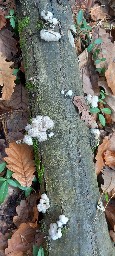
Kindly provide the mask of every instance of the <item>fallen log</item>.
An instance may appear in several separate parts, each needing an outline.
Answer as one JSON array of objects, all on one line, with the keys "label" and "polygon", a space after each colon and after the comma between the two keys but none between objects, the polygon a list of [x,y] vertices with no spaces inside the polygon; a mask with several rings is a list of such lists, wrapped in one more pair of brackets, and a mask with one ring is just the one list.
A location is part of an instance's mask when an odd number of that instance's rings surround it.
[{"label": "fallen log", "polygon": [[[47,233],[51,222],[56,222],[60,214],[65,214],[69,219],[68,225],[62,237],[55,241],[51,240],[49,243],[48,252],[48,256],[114,256],[114,248],[109,236],[108,230],[104,214],[97,213],[97,204],[99,197],[99,192],[97,183],[89,140],[89,130],[81,120],[72,102],[73,95],[83,95],[82,84],[80,79],[77,58],[75,50],[72,46],[68,37],[68,30],[72,24],[72,15],[70,6],[68,0],[51,0],[35,0],[37,1],[28,0],[16,1],[19,23],[20,43],[22,50],[24,61],[26,77],[26,86],[28,87],[30,98],[30,106],[33,117],[39,114],[44,116],[47,115],[53,120],[55,125],[53,130],[54,136],[44,142],[40,143],[40,152],[45,169],[44,177],[45,181],[47,194],[50,199],[51,206],[48,213],[45,217],[46,227]],[[45,41],[39,36],[43,25],[41,21],[40,14],[43,10],[52,12],[55,18],[59,19],[59,24],[54,30],[60,34],[61,38],[56,41]],[[72,95],[64,95],[63,91],[67,92],[72,89]]]}]

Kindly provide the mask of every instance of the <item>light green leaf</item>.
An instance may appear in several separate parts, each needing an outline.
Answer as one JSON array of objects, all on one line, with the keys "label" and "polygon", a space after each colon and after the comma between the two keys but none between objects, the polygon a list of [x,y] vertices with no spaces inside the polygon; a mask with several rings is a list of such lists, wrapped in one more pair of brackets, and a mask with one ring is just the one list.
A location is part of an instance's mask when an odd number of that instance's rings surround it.
[{"label": "light green leaf", "polygon": [[44,249],[41,247],[40,246],[37,256],[44,256]]},{"label": "light green leaf", "polygon": [[0,172],[1,174],[4,169],[6,165],[6,162],[4,162],[0,164]]},{"label": "light green leaf", "polygon": [[11,17],[10,20],[10,24],[14,29],[15,27],[15,21],[14,17]]},{"label": "light green leaf", "polygon": [[14,14],[14,9],[10,9],[10,15],[13,16]]},{"label": "light green leaf", "polygon": [[95,42],[93,43],[98,45],[102,43],[104,41],[100,38],[98,38],[94,41]]},{"label": "light green leaf", "polygon": [[3,203],[8,193],[8,185],[7,181],[5,181],[0,188],[0,204]]},{"label": "light green leaf", "polygon": [[14,69],[12,74],[16,76],[17,76],[17,74],[19,70],[20,69]]},{"label": "light green leaf", "polygon": [[0,177],[0,182],[2,182],[6,181],[6,178]]},{"label": "light green leaf", "polygon": [[5,16],[6,19],[10,19],[12,17],[10,16]]},{"label": "light green leaf", "polygon": [[77,18],[77,23],[79,26],[82,22],[83,18],[83,11],[81,9],[78,13]]},{"label": "light green leaf", "polygon": [[13,172],[7,169],[6,177],[7,179],[11,178],[12,174],[13,174]]},{"label": "light green leaf", "polygon": [[105,193],[105,199],[107,203],[109,200],[109,198],[108,193]]},{"label": "light green leaf", "polygon": [[34,245],[33,246],[33,256],[37,256],[38,254],[38,250],[39,250],[38,246]]},{"label": "light green leaf", "polygon": [[105,95],[106,93],[102,91],[100,93],[101,99],[105,99]]},{"label": "light green leaf", "polygon": [[107,108],[102,108],[101,111],[106,114],[111,114],[111,109]]},{"label": "light green leaf", "polygon": [[9,185],[14,187],[18,187],[17,183],[13,180],[11,179],[7,179],[7,181]]},{"label": "light green leaf", "polygon": [[101,59],[97,59],[96,61],[95,59],[95,64],[99,64],[101,61]]},{"label": "light green leaf", "polygon": [[100,111],[100,109],[95,107],[94,108],[90,108],[90,113],[94,114],[95,113],[99,113]]},{"label": "light green leaf", "polygon": [[25,193],[26,198],[27,197],[31,194],[32,188],[33,187],[30,187],[26,188]]},{"label": "light green leaf", "polygon": [[101,114],[99,114],[99,120],[103,127],[104,125],[105,127],[106,122],[105,117]]},{"label": "light green leaf", "polygon": [[105,58],[101,58],[101,61],[105,61],[107,59]]},{"label": "light green leaf", "polygon": [[94,46],[95,45],[91,43],[87,48],[87,51],[90,52],[93,50]]}]

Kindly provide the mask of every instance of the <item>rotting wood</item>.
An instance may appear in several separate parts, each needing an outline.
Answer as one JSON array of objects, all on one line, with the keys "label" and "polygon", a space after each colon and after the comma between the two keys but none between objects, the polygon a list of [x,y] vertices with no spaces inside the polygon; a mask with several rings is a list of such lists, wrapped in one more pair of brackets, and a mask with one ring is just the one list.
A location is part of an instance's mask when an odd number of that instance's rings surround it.
[{"label": "rotting wood", "polygon": [[[22,50],[25,64],[26,78],[27,83],[31,82],[30,105],[33,117],[38,114],[47,115],[55,122],[54,136],[41,144],[40,154],[42,155],[43,163],[45,167],[45,174],[46,188],[51,204],[49,211],[45,218],[48,232],[50,222],[56,222],[59,216],[63,212],[69,219],[68,226],[64,233],[62,238],[55,241],[50,241],[50,245],[48,254],[50,256],[114,256],[114,248],[109,236],[104,214],[98,214],[98,219],[94,221],[96,214],[96,207],[99,196],[99,192],[92,158],[92,154],[89,142],[89,134],[88,129],[80,119],[79,115],[76,111],[72,102],[72,98],[64,97],[61,93],[62,89],[68,90],[71,89],[74,95],[83,95],[81,82],[79,76],[77,57],[74,49],[71,45],[68,38],[68,30],[72,22],[72,13],[69,5],[69,1],[63,0],[59,3],[55,0],[40,0],[38,1],[26,0],[16,1],[19,20],[23,20],[24,17],[29,17],[29,25],[23,29],[20,34],[21,41],[23,40]],[[56,18],[60,20],[62,37],[59,42],[46,42],[40,39],[39,32],[36,25],[39,20],[39,13],[45,9],[52,12]]]}]

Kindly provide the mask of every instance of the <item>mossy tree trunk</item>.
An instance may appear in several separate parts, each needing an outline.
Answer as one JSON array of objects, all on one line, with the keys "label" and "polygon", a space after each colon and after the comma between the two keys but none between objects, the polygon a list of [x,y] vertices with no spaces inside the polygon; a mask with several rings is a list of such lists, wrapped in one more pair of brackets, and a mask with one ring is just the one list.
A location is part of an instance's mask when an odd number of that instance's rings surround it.
[{"label": "mossy tree trunk", "polygon": [[[19,20],[20,40],[24,59],[27,85],[30,93],[30,105],[33,117],[38,114],[47,115],[54,121],[55,125],[53,132],[55,136],[40,144],[40,150],[45,168],[45,174],[46,190],[49,197],[51,206],[49,212],[46,216],[47,231],[51,222],[56,222],[60,214],[63,213],[69,218],[68,226],[64,233],[62,238],[55,241],[50,241],[49,256],[114,256],[114,251],[112,243],[110,239],[104,214],[98,214],[98,219],[94,221],[96,214],[96,205],[99,198],[99,192],[92,157],[92,153],[89,142],[89,133],[88,129],[81,120],[72,102],[72,97],[65,97],[61,94],[61,90],[72,90],[74,95],[82,95],[82,85],[79,76],[79,72],[76,53],[74,48],[71,45],[68,38],[68,30],[72,23],[72,15],[68,0],[63,0],[59,1],[53,0],[38,0],[34,1],[30,0],[24,0],[20,1],[16,1]],[[39,13],[45,9],[52,12],[56,18],[60,19],[60,27],[55,31],[61,31],[62,36],[60,42],[46,42],[40,39],[40,35],[37,28],[39,24]]]}]

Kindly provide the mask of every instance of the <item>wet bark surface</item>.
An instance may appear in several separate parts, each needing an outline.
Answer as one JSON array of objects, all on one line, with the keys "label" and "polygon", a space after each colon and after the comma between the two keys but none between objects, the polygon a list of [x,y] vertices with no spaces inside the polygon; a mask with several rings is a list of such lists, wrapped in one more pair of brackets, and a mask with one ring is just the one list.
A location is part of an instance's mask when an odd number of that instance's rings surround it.
[{"label": "wet bark surface", "polygon": [[[54,121],[55,125],[53,131],[55,136],[40,144],[40,151],[45,169],[45,174],[46,190],[51,202],[51,206],[48,213],[45,218],[47,232],[51,222],[56,222],[60,214],[64,213],[69,219],[68,225],[63,234],[62,238],[55,241],[49,241],[48,255],[53,256],[114,256],[114,249],[110,239],[104,214],[97,213],[98,218],[95,221],[97,200],[99,199],[99,192],[94,167],[92,154],[89,141],[89,133],[88,129],[81,120],[72,102],[72,97],[66,97],[60,93],[62,89],[66,91],[71,89],[74,95],[83,95],[82,86],[79,76],[79,72],[76,53],[74,48],[71,45],[68,38],[68,30],[72,24],[72,15],[68,0],[55,1],[39,0],[41,1],[24,0],[22,1],[16,1],[19,23],[26,17],[29,17],[29,24],[20,31],[20,39],[22,43],[22,50],[24,59],[27,85],[31,83],[30,94],[30,106],[33,117],[38,114],[47,115]],[[59,42],[46,42],[40,39],[40,34],[37,26],[40,17],[39,14],[44,9],[52,12],[55,18],[59,18],[60,26],[54,29],[63,35]]]}]

